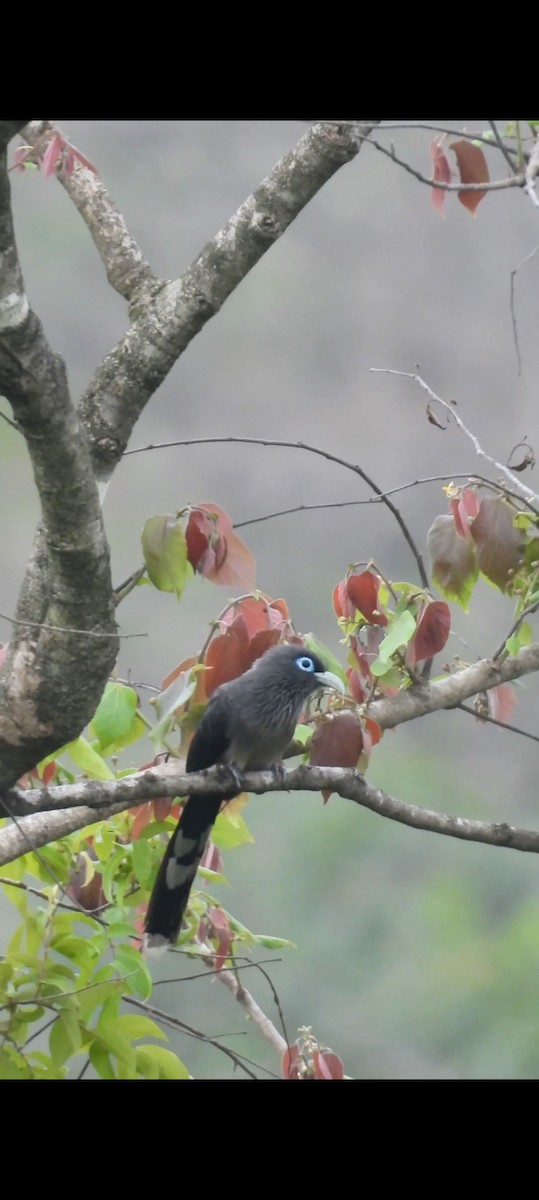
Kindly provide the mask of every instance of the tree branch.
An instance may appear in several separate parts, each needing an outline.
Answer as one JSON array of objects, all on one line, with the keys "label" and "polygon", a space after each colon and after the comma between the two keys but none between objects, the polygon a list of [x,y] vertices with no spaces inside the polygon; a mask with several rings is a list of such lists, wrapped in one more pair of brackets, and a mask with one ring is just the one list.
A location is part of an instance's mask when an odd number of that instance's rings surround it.
[{"label": "tree branch", "polygon": [[[0,865],[10,861],[34,846],[41,846],[98,820],[105,819],[125,809],[160,796],[197,795],[208,791],[209,780],[212,792],[225,794],[231,785],[227,768],[186,775],[177,761],[112,781],[83,780],[75,784],[29,790],[13,789],[6,795],[11,813],[23,819],[0,831]],[[331,790],[384,816],[418,828],[457,837],[539,853],[539,833],[479,822],[466,821],[405,804],[372,787],[356,772],[343,769],[301,766],[286,774],[286,785],[289,790]],[[483,660],[444,679],[416,685],[395,697],[379,700],[369,705],[368,714],[384,728],[390,728],[434,711],[457,707],[470,696],[539,669],[539,644],[522,649],[517,657],[498,662]],[[242,778],[244,789],[257,794],[279,789],[280,781],[272,771],[246,773]]]},{"label": "tree branch", "polygon": [[[218,768],[185,776],[174,763],[116,781],[96,782],[85,781],[70,788],[58,787],[35,792],[39,803],[62,809],[71,791],[71,803],[93,789],[92,808],[65,809],[61,812],[34,813],[0,832],[0,866],[28,851],[29,844],[38,846],[92,822],[152,798],[190,794],[194,796],[207,792],[210,785],[213,793],[226,795],[230,788],[228,773]],[[539,832],[513,827],[506,823],[494,824],[444,814],[403,802],[368,783],[357,771],[345,768],[302,766],[286,773],[285,786],[288,791],[331,791],[386,818],[415,828],[465,840],[539,854]],[[255,795],[282,789],[282,782],[274,770],[241,773],[241,787]],[[25,808],[25,794],[14,790],[9,795],[10,806]],[[110,797],[123,797],[117,804],[110,805]]]},{"label": "tree branch", "polygon": [[[63,361],[50,348],[38,317],[32,312],[25,292],[12,223],[9,178],[4,154],[0,162],[0,254],[3,266],[0,282],[0,387],[10,403],[29,452],[42,509],[43,523],[19,598],[14,636],[0,676],[0,786],[8,786],[38,760],[80,731],[97,704],[118,650],[116,636],[84,639],[78,631],[85,630],[115,635],[109,557],[88,449],[69,393]],[[43,629],[24,624],[29,620],[43,622]]]},{"label": "tree branch", "polygon": [[395,518],[416,562],[423,587],[429,589],[429,581],[422,557],[400,512],[388,497],[388,493],[383,491],[359,465],[343,459],[322,448],[299,441],[255,438],[230,435],[200,438],[178,439],[169,442],[152,444],[125,451],[124,457],[148,451],[177,446],[185,446],[205,444],[228,443],[267,446],[305,451],[320,456],[355,473],[369,486],[376,496],[389,510]]},{"label": "tree branch", "polygon": [[[98,176],[75,160],[73,173],[60,172],[55,177],[70,197],[87,227],[105,268],[108,281],[114,289],[127,300],[131,300],[138,289],[147,284],[155,283],[156,279],[149,265],[143,258],[141,250],[129,230],[122,215]],[[22,136],[33,147],[46,146],[57,131],[52,123],[47,121],[30,121],[22,131]]]},{"label": "tree branch", "polygon": [[243,279],[326,182],[358,153],[370,126],[348,128],[319,124],[309,129],[293,150],[283,157],[253,194],[244,201],[225,227],[216,234],[181,278],[171,281],[145,281],[134,297],[130,309],[131,325],[126,335],[108,354],[91,381],[81,401],[81,417],[90,436],[95,470],[99,478],[107,478],[117,465],[142,410],[196,334],[214,316]]}]

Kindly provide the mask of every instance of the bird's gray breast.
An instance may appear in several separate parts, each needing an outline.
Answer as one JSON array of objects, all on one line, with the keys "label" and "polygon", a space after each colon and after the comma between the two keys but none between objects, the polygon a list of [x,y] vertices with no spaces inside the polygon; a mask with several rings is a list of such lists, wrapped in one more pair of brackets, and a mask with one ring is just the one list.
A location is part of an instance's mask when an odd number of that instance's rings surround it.
[{"label": "bird's gray breast", "polygon": [[229,744],[223,760],[234,762],[240,769],[263,769],[281,761],[284,753],[293,736],[297,718],[297,705],[291,706],[286,704],[285,698],[281,695],[274,704],[269,694],[255,693],[235,697],[228,711],[228,724]]}]

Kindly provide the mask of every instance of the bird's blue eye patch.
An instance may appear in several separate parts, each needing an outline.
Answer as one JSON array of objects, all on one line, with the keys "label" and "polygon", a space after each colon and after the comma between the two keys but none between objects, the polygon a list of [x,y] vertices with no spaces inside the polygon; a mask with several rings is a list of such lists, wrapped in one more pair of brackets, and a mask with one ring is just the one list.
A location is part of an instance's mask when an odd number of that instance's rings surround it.
[{"label": "bird's blue eye patch", "polygon": [[296,665],[302,670],[308,672],[314,673],[315,669],[315,664],[312,658],[306,656],[302,656],[296,659]]}]

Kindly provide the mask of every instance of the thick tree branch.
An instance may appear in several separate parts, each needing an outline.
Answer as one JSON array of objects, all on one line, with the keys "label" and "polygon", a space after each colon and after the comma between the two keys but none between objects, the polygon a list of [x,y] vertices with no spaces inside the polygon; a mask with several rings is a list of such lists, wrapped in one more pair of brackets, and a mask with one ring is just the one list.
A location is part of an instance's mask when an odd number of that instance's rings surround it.
[{"label": "thick tree branch", "polygon": [[[158,796],[196,795],[207,792],[210,780],[212,792],[226,794],[230,787],[229,773],[220,769],[186,775],[173,763],[116,781],[98,782],[84,781],[71,787],[42,789],[33,793],[38,804],[65,810],[61,812],[34,813],[0,832],[0,866],[28,851],[30,845],[39,846],[94,821]],[[285,774],[287,791],[329,790],[384,817],[415,828],[461,839],[539,854],[539,831],[514,828],[507,823],[495,824],[462,818],[407,804],[371,785],[354,770],[334,767],[313,767],[302,765]],[[276,771],[247,772],[241,776],[242,787],[255,794],[261,794],[283,788]],[[9,794],[10,809],[28,812],[28,794],[14,791]],[[69,801],[82,804],[90,799],[92,808],[63,808]],[[111,806],[112,798],[118,802]]]},{"label": "thick tree branch", "polygon": [[[58,181],[68,194],[85,222],[106,270],[107,278],[112,287],[128,301],[141,286],[155,282],[155,278],[138,245],[130,233],[123,217],[98,176],[75,160],[74,172],[70,175],[62,171],[57,176]],[[30,121],[21,133],[30,146],[45,147],[56,132],[53,124],[47,121]]]},{"label": "thick tree branch", "polygon": [[310,128],[291,152],[284,156],[262,183],[207,245],[182,277],[173,281],[145,281],[131,301],[131,326],[123,339],[111,350],[89,384],[81,403],[81,415],[90,436],[95,470],[99,478],[107,478],[117,465],[141,411],[188,345],[266,252],[273,245],[317,192],[340,168],[356,156],[371,125],[351,128],[320,124]]},{"label": "thick tree branch", "polygon": [[[11,404],[18,426],[26,440],[42,508],[42,527],[19,599],[14,636],[0,678],[0,786],[8,786],[37,761],[80,730],[98,701],[117,651],[116,638],[92,639],[68,629],[115,633],[109,558],[87,444],[69,395],[64,364],[50,348],[40,322],[29,306],[20,269],[11,216],[9,178],[4,154],[0,163],[0,256],[3,270],[0,279],[0,388]],[[36,629],[23,623],[30,620],[44,621],[49,628]]]}]

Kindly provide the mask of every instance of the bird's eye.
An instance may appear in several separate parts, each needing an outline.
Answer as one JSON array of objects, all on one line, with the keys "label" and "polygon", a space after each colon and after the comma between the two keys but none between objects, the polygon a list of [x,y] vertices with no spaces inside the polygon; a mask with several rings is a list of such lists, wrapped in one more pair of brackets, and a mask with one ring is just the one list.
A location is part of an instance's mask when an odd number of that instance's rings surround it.
[{"label": "bird's eye", "polygon": [[307,672],[314,673],[315,669],[315,664],[312,658],[307,656],[303,656],[296,659],[296,663],[298,667],[302,670]]}]

